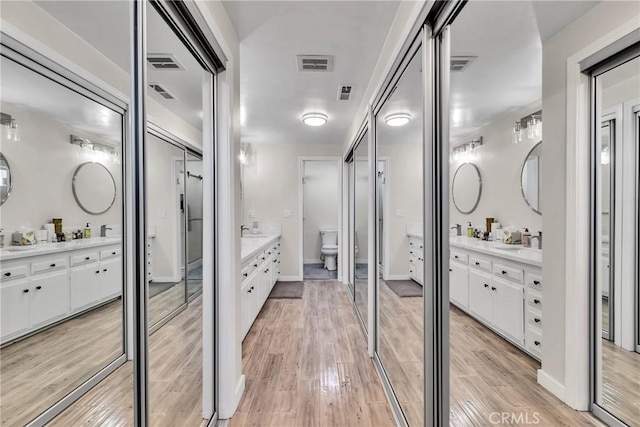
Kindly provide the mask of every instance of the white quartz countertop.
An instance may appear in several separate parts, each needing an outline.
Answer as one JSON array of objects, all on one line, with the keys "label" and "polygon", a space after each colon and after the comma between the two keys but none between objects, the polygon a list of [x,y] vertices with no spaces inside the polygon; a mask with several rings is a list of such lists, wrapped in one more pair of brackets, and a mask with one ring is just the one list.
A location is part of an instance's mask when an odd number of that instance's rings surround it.
[{"label": "white quartz countertop", "polygon": [[[531,248],[525,248],[520,245],[508,245],[503,243],[497,242],[484,241],[479,239],[469,238],[465,236],[450,236],[450,246],[478,252],[483,254],[487,254],[509,260],[539,267],[542,267],[542,250]],[[418,234],[408,234],[409,237],[423,239],[423,236]]]},{"label": "white quartz countertop", "polygon": [[23,258],[50,254],[68,251],[79,250],[121,243],[121,237],[95,237],[86,239],[79,239],[68,242],[46,243],[41,243],[29,246],[10,246],[6,247],[0,251],[0,260],[4,261]]},{"label": "white quartz countertop", "polygon": [[260,252],[264,250],[273,243],[280,237],[280,234],[265,234],[257,236],[253,235],[250,237],[241,237],[241,262],[243,263],[255,256]]}]

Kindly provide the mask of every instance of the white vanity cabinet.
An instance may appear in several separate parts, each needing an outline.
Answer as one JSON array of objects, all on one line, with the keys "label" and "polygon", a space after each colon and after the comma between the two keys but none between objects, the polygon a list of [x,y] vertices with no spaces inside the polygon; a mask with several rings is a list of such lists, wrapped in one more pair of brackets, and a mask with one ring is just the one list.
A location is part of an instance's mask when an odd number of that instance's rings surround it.
[{"label": "white vanity cabinet", "polygon": [[241,328],[243,339],[248,332],[278,279],[280,268],[280,247],[279,238],[275,238],[270,240],[265,248],[261,248],[257,253],[244,258],[241,270]]},{"label": "white vanity cabinet", "polygon": [[423,286],[424,270],[424,248],[423,239],[410,236],[409,239],[409,275],[411,279]]},{"label": "white vanity cabinet", "polygon": [[81,247],[91,247],[86,249],[81,249],[72,244],[59,244],[51,246],[49,251],[45,245],[23,252],[10,252],[8,257],[4,251],[1,262],[0,289],[1,320],[0,331],[2,343],[17,339],[59,321],[122,295],[122,256],[120,244],[111,239],[102,245],[103,240],[81,242]]},{"label": "white vanity cabinet", "polygon": [[[539,360],[542,355],[542,275],[539,261],[530,261],[524,256],[516,255],[516,251],[489,249],[496,246],[491,242],[481,242],[476,240],[457,237],[458,244],[452,244],[450,251],[450,299],[452,303],[487,326],[494,331]],[[535,256],[541,259],[540,253]]]}]

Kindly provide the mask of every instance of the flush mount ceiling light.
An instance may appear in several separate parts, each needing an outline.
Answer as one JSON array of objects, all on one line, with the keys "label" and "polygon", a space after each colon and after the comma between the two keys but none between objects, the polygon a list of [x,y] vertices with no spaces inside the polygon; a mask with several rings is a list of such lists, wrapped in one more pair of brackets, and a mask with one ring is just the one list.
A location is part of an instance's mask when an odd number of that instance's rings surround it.
[{"label": "flush mount ceiling light", "polygon": [[325,114],[313,112],[315,113],[307,113],[302,116],[302,121],[307,125],[315,127],[325,125],[329,117]]},{"label": "flush mount ceiling light", "polygon": [[385,117],[385,123],[390,126],[394,127],[403,126],[407,124],[410,120],[411,119],[411,115],[406,113],[399,113],[395,114],[391,114]]}]

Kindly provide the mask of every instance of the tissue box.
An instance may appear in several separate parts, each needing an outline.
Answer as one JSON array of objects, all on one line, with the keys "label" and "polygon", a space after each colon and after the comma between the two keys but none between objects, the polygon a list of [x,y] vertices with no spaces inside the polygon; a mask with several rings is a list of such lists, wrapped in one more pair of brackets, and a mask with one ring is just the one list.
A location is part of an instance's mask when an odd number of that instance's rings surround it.
[{"label": "tissue box", "polygon": [[32,245],[36,244],[36,240],[35,235],[33,231],[23,232],[17,231],[12,234],[12,246],[23,246]]},{"label": "tissue box", "polygon": [[521,232],[519,231],[506,231],[505,229],[504,234],[504,243],[507,244],[520,244],[521,242]]}]

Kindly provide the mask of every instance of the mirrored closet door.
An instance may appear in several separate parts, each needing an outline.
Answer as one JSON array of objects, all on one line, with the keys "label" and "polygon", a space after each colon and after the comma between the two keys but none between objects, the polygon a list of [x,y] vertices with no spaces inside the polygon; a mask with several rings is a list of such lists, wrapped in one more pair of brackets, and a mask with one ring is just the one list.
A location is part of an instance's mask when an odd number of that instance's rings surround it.
[{"label": "mirrored closet door", "polygon": [[367,330],[368,314],[368,277],[369,265],[368,254],[370,241],[368,241],[369,221],[369,205],[370,178],[368,154],[368,130],[362,138],[356,147],[354,153],[354,234],[354,252],[355,264],[354,273],[355,303],[356,309],[365,328]]},{"label": "mirrored closet door", "polygon": [[595,214],[594,222],[595,234],[593,241],[595,258],[593,265],[595,287],[593,291],[594,309],[596,322],[593,326],[595,388],[594,393],[594,413],[612,424],[622,423],[631,426],[640,426],[640,358],[638,343],[638,214],[639,206],[638,191],[639,163],[638,159],[640,126],[638,116],[640,109],[640,56],[615,59],[593,71],[594,80],[595,116],[599,125],[592,146],[593,159]]}]

